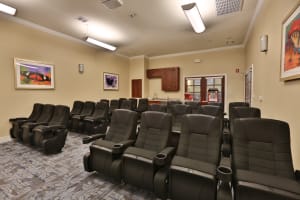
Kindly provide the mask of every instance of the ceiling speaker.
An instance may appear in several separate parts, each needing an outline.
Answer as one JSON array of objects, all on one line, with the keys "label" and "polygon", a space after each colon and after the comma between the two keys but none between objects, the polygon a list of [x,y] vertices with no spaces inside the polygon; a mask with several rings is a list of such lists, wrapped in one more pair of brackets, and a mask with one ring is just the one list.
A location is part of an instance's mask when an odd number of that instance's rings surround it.
[{"label": "ceiling speaker", "polygon": [[121,0],[102,0],[102,4],[106,7],[110,9],[115,9],[123,5],[123,1]]}]

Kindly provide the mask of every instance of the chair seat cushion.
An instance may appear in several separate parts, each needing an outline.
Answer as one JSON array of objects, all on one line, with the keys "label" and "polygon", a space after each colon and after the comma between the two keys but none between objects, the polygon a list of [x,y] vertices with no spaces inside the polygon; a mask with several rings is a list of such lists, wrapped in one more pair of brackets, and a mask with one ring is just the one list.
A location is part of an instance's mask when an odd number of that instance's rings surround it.
[{"label": "chair seat cushion", "polygon": [[130,147],[126,149],[124,153],[124,156],[130,158],[151,163],[153,163],[153,160],[157,153],[158,152],[148,150],[135,147]]},{"label": "chair seat cushion", "polygon": [[187,158],[179,156],[174,156],[174,157],[171,164],[171,169],[173,170],[177,170],[192,174],[193,174],[205,177],[213,180],[216,174],[216,166],[212,164],[200,161]]},{"label": "chair seat cushion", "polygon": [[293,193],[300,196],[300,183],[295,180],[290,179],[282,177],[264,174],[246,170],[237,170],[236,173],[236,178],[238,181],[238,186],[252,187],[255,188],[268,191],[276,192],[274,189],[277,189],[277,192],[282,193],[289,192]]}]

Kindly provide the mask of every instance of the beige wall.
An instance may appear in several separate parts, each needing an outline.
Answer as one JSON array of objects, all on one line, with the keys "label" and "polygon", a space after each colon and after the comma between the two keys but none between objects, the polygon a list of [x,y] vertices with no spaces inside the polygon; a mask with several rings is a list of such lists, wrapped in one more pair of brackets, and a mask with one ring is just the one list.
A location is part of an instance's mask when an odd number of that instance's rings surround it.
[{"label": "beige wall", "polygon": [[[190,76],[201,75],[226,74],[227,80],[227,88],[225,88],[227,96],[227,100],[225,104],[232,101],[244,101],[244,77],[243,73],[245,70],[245,56],[244,49],[240,48],[230,48],[232,49],[227,49],[210,52],[176,56],[169,57],[153,58],[149,60],[149,69],[158,68],[169,67],[173,67],[180,66],[180,90],[177,92],[165,92],[161,90],[161,79],[149,79],[149,98],[152,98],[155,94],[160,98],[167,98],[184,99],[184,77]],[[194,63],[194,59],[201,59],[201,63]],[[240,73],[236,73],[235,70],[236,68],[240,68]]]},{"label": "beige wall", "polygon": [[[257,18],[252,32],[246,46],[246,65],[254,64],[254,91],[253,106],[259,107],[262,112],[262,116],[268,118],[273,118],[283,120],[289,122],[291,133],[291,140],[293,159],[295,168],[300,169],[300,147],[299,143],[300,139],[300,125],[299,121],[300,111],[299,103],[300,99],[300,94],[299,90],[300,86],[300,80],[296,80],[288,82],[280,81],[281,32],[282,23],[287,16],[295,7],[300,1],[296,0],[265,0],[260,13]],[[266,33],[269,37],[269,49],[267,53],[263,53],[259,51],[260,36]],[[262,97],[262,102],[257,98],[260,96]]]},{"label": "beige wall", "polygon": [[[58,104],[63,104],[71,106],[74,100],[89,100],[96,101],[102,98],[112,98],[122,96],[127,97],[129,92],[128,87],[128,83],[129,75],[128,71],[129,63],[128,58],[116,56],[111,53],[105,53],[101,51],[83,44],[37,30],[27,26],[22,25],[11,20],[8,20],[0,15],[0,42],[1,46],[0,51],[0,82],[1,100],[0,109],[1,113],[0,124],[0,137],[4,136],[8,136],[10,126],[8,119],[12,117],[23,116],[27,116],[32,109],[32,105],[36,102]],[[55,64],[55,90],[16,90],[14,84],[14,70],[13,63],[14,57],[49,62]],[[110,72],[114,72],[120,74],[120,88],[118,92],[103,91],[103,71]],[[82,62],[85,66],[85,70],[83,74],[78,73],[78,64]]]}]

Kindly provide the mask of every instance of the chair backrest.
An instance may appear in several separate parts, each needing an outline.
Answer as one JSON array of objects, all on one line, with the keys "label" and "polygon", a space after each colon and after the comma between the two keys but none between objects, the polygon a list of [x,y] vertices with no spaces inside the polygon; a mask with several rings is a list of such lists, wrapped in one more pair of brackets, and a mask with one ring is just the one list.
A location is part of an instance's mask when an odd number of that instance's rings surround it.
[{"label": "chair backrest", "polygon": [[54,105],[50,104],[45,104],[43,107],[41,115],[39,117],[36,122],[40,123],[45,122],[49,122],[52,117],[55,107]]},{"label": "chair backrest", "polygon": [[132,106],[131,104],[132,110],[136,110],[137,108],[137,99],[135,98],[130,98],[129,101],[130,99]]},{"label": "chair backrest", "polygon": [[81,115],[83,115],[88,116],[93,114],[95,107],[95,102],[88,101],[87,100],[84,104],[83,108],[80,114]]},{"label": "chair backrest", "polygon": [[140,132],[139,132],[135,145],[137,147],[158,152],[165,148],[169,143],[170,142],[171,132],[171,115],[166,113],[153,111],[147,111],[142,113],[141,118]]},{"label": "chair backrest", "polygon": [[112,116],[109,130],[106,134],[105,140],[111,141],[116,143],[125,140],[131,139],[135,139],[136,137],[137,118],[137,114],[136,112],[125,109],[115,109],[112,114]]},{"label": "chair backrest", "polygon": [[35,103],[33,107],[33,108],[32,112],[28,118],[30,120],[36,121],[39,117],[41,115],[42,111],[44,105],[39,103]]},{"label": "chair backrest", "polygon": [[167,101],[167,112],[170,113],[172,112],[172,106],[176,104],[182,104],[182,102],[178,100],[169,100],[171,101]]},{"label": "chair backrest", "polygon": [[181,104],[173,104],[171,107],[171,112],[173,120],[173,124],[176,123],[181,123],[181,122],[183,115],[187,114],[191,114],[192,113],[192,109],[189,105]]},{"label": "chair backrest", "polygon": [[224,114],[222,108],[220,106],[210,105],[201,105],[198,110],[198,113],[201,114],[213,116],[218,117],[221,119],[225,118],[224,117]]},{"label": "chair backrest", "polygon": [[200,106],[200,103],[196,101],[186,101],[185,104],[190,106],[192,109],[192,114],[194,114],[198,113],[198,110]]},{"label": "chair backrest", "polygon": [[127,99],[125,98],[119,98],[119,109],[121,106],[123,101]]},{"label": "chair backrest", "polygon": [[193,159],[217,165],[219,161],[220,155],[220,148],[222,132],[222,127],[219,118],[212,116],[200,114],[188,114],[183,117],[182,129],[179,140],[178,148],[176,154],[176,155]]},{"label": "chair backrest", "polygon": [[109,100],[107,99],[100,99],[100,102],[104,102],[108,104],[109,106]]},{"label": "chair backrest", "polygon": [[166,105],[156,104],[152,104],[148,106],[148,110],[151,111],[163,112],[167,112],[167,108]]},{"label": "chair backrest", "polygon": [[143,112],[148,110],[148,99],[146,98],[142,98],[140,99],[139,100],[139,101],[137,109],[138,112]]},{"label": "chair backrest", "polygon": [[229,104],[229,120],[231,120],[232,110],[233,107],[249,107],[249,103],[245,102],[232,102],[230,103]]},{"label": "chair backrest", "polygon": [[80,114],[84,105],[84,102],[80,101],[74,101],[72,109],[70,113],[72,115],[76,115]]},{"label": "chair backrest", "polygon": [[123,100],[120,106],[121,109],[124,109],[133,110],[133,106],[132,101],[128,99],[129,100]]},{"label": "chair backrest", "polygon": [[68,121],[70,113],[70,110],[68,106],[62,105],[56,105],[54,109],[54,111],[51,120],[49,121],[49,125],[62,125],[67,126]]},{"label": "chair backrest", "polygon": [[120,107],[120,101],[117,99],[113,99],[110,101],[109,112],[110,113],[112,113],[113,110],[121,108]]},{"label": "chair backrest", "polygon": [[231,109],[231,113],[230,126],[232,130],[233,126],[233,121],[238,118],[261,118],[261,114],[260,109],[252,107],[247,107],[241,106],[243,107],[232,107]]},{"label": "chair backrest", "polygon": [[102,103],[101,101],[97,103],[95,107],[95,109],[92,115],[93,118],[100,118],[107,119],[108,117],[108,111],[109,107],[108,103],[104,101]]},{"label": "chair backrest", "polygon": [[224,113],[224,103],[218,102],[208,102],[207,105],[211,105],[216,106],[222,107],[221,108]]},{"label": "chair backrest", "polygon": [[286,122],[270,119],[248,118],[239,118],[234,120],[233,139],[232,149],[233,149],[233,170],[241,169],[278,176],[289,178],[295,178],[291,155],[290,142],[290,135],[289,126]]}]

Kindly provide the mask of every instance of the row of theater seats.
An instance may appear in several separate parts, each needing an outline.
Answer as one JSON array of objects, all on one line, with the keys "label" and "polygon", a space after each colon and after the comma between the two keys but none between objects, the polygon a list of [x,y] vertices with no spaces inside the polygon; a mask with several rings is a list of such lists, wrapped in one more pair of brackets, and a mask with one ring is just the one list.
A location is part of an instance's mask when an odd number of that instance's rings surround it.
[{"label": "row of theater seats", "polygon": [[172,114],[154,111],[143,112],[141,119],[140,130],[136,133],[137,113],[127,110],[114,110],[112,117],[111,126],[107,133],[84,138],[84,144],[97,139],[90,147],[90,152],[84,156],[84,167],[86,171],[98,171],[114,178],[119,181],[131,184],[153,191],[159,198],[184,199],[278,199],[300,199],[300,193],[299,172],[294,172],[291,155],[289,125],[285,122],[277,120],[260,118],[260,109],[252,108],[246,103],[231,103],[229,107],[229,120],[226,120],[223,133],[223,115],[215,116],[211,113],[201,114],[186,114],[182,116],[180,135],[178,145],[172,146],[170,141],[172,136]]},{"label": "row of theater seats", "polygon": [[43,152],[47,154],[52,153],[59,153],[64,146],[68,131],[67,128],[67,124],[69,119],[70,111],[69,106],[59,105],[45,104],[35,103],[32,112],[29,117],[25,118],[14,118],[8,119],[12,125],[10,132],[10,136],[20,142],[33,146],[42,148]]},{"label": "row of theater seats", "polygon": [[133,98],[129,99],[121,98],[119,99],[113,99],[111,100],[103,99],[96,103],[89,101],[84,102],[80,101],[74,101],[73,106],[70,117],[69,124],[69,130],[76,132],[87,133],[85,134],[105,133],[110,121],[111,116],[113,110],[121,108],[121,109],[125,109],[132,110],[137,112],[139,117],[142,112],[148,110],[148,99],[139,99],[138,104],[136,99]]}]

